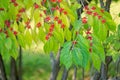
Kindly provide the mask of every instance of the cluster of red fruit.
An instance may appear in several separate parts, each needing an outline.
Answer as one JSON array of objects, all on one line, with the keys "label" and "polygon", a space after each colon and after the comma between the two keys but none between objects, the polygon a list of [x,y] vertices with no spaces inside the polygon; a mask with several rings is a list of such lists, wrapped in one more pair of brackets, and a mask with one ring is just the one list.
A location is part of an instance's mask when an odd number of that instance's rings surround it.
[{"label": "cluster of red fruit", "polygon": [[[93,6],[90,8],[87,6],[85,6],[84,9],[86,13],[86,14],[91,15],[95,17],[98,17],[99,21],[100,19],[102,23],[105,23],[107,21],[99,14],[97,13],[99,12],[95,12],[96,8],[97,7]],[[86,20],[88,19],[85,17],[82,19],[82,21],[85,25],[87,22]],[[99,11],[102,13],[104,13],[104,10],[102,9]]]},{"label": "cluster of red fruit", "polygon": [[27,29],[31,29],[30,20],[29,18],[26,23],[25,21],[25,25]]},{"label": "cluster of red fruit", "polygon": [[65,9],[58,6],[54,7],[52,7],[51,10],[53,11],[57,10],[61,13],[64,13],[66,16],[68,14],[67,11],[63,10]]},{"label": "cluster of red fruit", "polygon": [[49,0],[54,3],[58,2],[59,3],[63,1],[61,0]]},{"label": "cluster of red fruit", "polygon": [[92,42],[91,29],[89,27],[89,30],[88,28],[86,32],[87,38],[90,42],[90,43],[89,46],[90,44],[89,52],[92,52],[92,47],[93,43]]},{"label": "cluster of red fruit", "polygon": [[11,26],[11,22],[9,20],[5,20],[5,22],[4,23],[7,29],[5,29],[7,30],[0,28],[0,33],[3,32],[5,33],[6,37],[9,37],[8,33],[8,29],[7,31],[8,28],[11,32],[14,32],[12,33],[16,36],[18,32],[14,30],[13,29]]},{"label": "cluster of red fruit", "polygon": [[16,17],[16,21],[19,21],[21,17],[22,13],[26,12],[25,11],[25,8],[21,8],[21,10],[20,8]]},{"label": "cluster of red fruit", "polygon": [[18,6],[18,2],[17,4],[16,0],[12,0],[9,2],[13,3],[13,4],[16,8]]},{"label": "cluster of red fruit", "polygon": [[49,31],[45,38],[47,40],[51,37],[55,26],[53,23],[50,25]]}]

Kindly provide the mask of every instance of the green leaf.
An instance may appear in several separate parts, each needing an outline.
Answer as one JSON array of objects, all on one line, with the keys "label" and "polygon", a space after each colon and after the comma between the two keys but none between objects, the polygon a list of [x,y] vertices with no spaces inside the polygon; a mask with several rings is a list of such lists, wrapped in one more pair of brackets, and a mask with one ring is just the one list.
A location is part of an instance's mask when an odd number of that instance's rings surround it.
[{"label": "green leaf", "polygon": [[101,43],[101,42],[97,37],[93,36],[93,47],[92,45],[93,52],[99,56],[102,62],[105,62],[105,57],[104,48],[102,44]]},{"label": "green leaf", "polygon": [[77,66],[82,66],[82,61],[83,63],[82,59],[83,61],[83,57],[81,53],[79,48],[74,48],[71,52],[73,61],[73,65],[74,64]]},{"label": "green leaf", "polygon": [[65,39],[68,41],[72,41],[71,40],[72,33],[71,32],[67,27],[64,32]]},{"label": "green leaf", "polygon": [[118,26],[117,33],[117,34],[120,39],[120,23]]},{"label": "green leaf", "polygon": [[75,21],[74,20],[73,27],[75,30],[79,30],[82,26],[82,23],[80,19]]},{"label": "green leaf", "polygon": [[5,42],[5,46],[9,51],[12,47],[12,40],[10,38],[6,38]]},{"label": "green leaf", "polygon": [[101,62],[100,58],[96,53],[92,53],[91,55],[93,64],[95,68],[99,71],[101,66]]},{"label": "green leaf", "polygon": [[[68,69],[71,67],[72,63],[72,55],[70,51],[71,45],[67,46],[69,47],[65,47],[61,50],[60,60],[61,64],[66,65],[64,66]],[[66,46],[68,44],[64,45]],[[69,41],[69,43],[70,43],[70,42]]]}]

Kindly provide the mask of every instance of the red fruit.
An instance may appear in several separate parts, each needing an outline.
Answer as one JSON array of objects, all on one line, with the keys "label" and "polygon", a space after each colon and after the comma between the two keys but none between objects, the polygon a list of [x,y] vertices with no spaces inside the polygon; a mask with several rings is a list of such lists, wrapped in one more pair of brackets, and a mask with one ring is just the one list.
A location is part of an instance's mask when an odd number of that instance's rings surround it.
[{"label": "red fruit", "polygon": [[4,8],[0,8],[0,11],[4,11]]},{"label": "red fruit", "polygon": [[86,32],[87,35],[92,33],[89,31]]},{"label": "red fruit", "polygon": [[50,16],[47,16],[45,19],[46,22],[50,21],[51,17],[50,19]]},{"label": "red fruit", "polygon": [[84,8],[85,10],[89,10],[88,6],[85,6]]},{"label": "red fruit", "polygon": [[39,7],[39,6],[36,2],[34,5],[35,10],[36,9],[40,8]]},{"label": "red fruit", "polygon": [[91,46],[94,44],[91,42],[90,45]]},{"label": "red fruit", "polygon": [[92,52],[92,48],[89,48],[89,52]]},{"label": "red fruit", "polygon": [[98,19],[101,19],[103,17],[99,15],[98,14]]},{"label": "red fruit", "polygon": [[29,19],[26,23],[25,21],[26,26],[30,24],[30,20]]},{"label": "red fruit", "polygon": [[61,24],[61,28],[65,29],[63,28],[65,28],[65,24]]},{"label": "red fruit", "polygon": [[67,11],[62,12],[66,15],[68,14]]},{"label": "red fruit", "polygon": [[55,16],[54,19],[56,21],[58,21],[59,17],[57,16]]},{"label": "red fruit", "polygon": [[50,1],[55,3],[56,2],[58,1],[56,0],[50,0]]},{"label": "red fruit", "polygon": [[55,9],[56,8],[52,7],[51,10],[54,11]]},{"label": "red fruit", "polygon": [[59,10],[59,6],[56,6],[56,10]]},{"label": "red fruit", "polygon": [[45,10],[43,10],[44,14],[47,14],[47,11]]},{"label": "red fruit", "polygon": [[104,19],[103,18],[102,23],[105,23],[107,21]]},{"label": "red fruit", "polygon": [[60,12],[64,12],[62,11],[65,9],[61,8],[59,10]]},{"label": "red fruit", "polygon": [[76,35],[80,34],[79,33],[79,31],[76,31]]},{"label": "red fruit", "polygon": [[17,17],[21,17],[21,14],[19,13],[18,12]]},{"label": "red fruit", "polygon": [[82,23],[85,24],[87,23],[87,18],[85,17],[82,18]]},{"label": "red fruit", "polygon": [[19,13],[21,13],[25,12],[25,8],[21,8],[19,11]]},{"label": "red fruit", "polygon": [[38,28],[41,27],[41,23],[39,23],[41,22],[37,23],[36,27]]},{"label": "red fruit", "polygon": [[99,10],[103,13],[104,13],[104,10],[103,9]]},{"label": "red fruit", "polygon": [[93,16],[97,16],[98,14],[99,13],[95,12],[94,11]]},{"label": "red fruit", "polygon": [[93,6],[91,9],[94,10],[97,8]]},{"label": "red fruit", "polygon": [[61,0],[57,0],[59,3],[63,1]]},{"label": "red fruit", "polygon": [[0,32],[2,32],[2,29],[0,27]]},{"label": "red fruit", "polygon": [[49,38],[49,36],[47,34],[45,38],[47,41]]},{"label": "red fruit", "polygon": [[25,26],[29,29],[31,29],[31,26],[29,25]]},{"label": "red fruit", "polygon": [[87,37],[88,40],[92,40],[92,37],[90,36]]},{"label": "red fruit", "polygon": [[77,41],[73,41],[72,43],[73,45],[77,44]]},{"label": "red fruit", "polygon": [[49,31],[48,36],[52,36],[52,33],[50,32]]},{"label": "red fruit", "polygon": [[12,33],[16,36],[18,32],[16,31],[15,31]]},{"label": "red fruit", "polygon": [[15,3],[17,1],[15,0],[11,0],[12,3]]},{"label": "red fruit", "polygon": [[54,24],[51,24],[50,27],[53,28],[54,28]]},{"label": "red fruit", "polygon": [[11,23],[9,22],[11,21],[5,20],[5,25],[8,27],[10,27]]},{"label": "red fruit", "polygon": [[10,28],[10,31],[13,31],[13,28]]},{"label": "red fruit", "polygon": [[85,13],[91,15],[92,13],[92,11],[88,11]]},{"label": "red fruit", "polygon": [[15,2],[14,5],[16,8],[18,5],[18,3]]},{"label": "red fruit", "polygon": [[53,32],[53,29],[55,28],[50,27],[49,30],[49,32]]},{"label": "red fruit", "polygon": [[40,18],[41,17],[44,15],[40,14]]},{"label": "red fruit", "polygon": [[58,24],[61,24],[62,22],[62,20],[58,20]]}]

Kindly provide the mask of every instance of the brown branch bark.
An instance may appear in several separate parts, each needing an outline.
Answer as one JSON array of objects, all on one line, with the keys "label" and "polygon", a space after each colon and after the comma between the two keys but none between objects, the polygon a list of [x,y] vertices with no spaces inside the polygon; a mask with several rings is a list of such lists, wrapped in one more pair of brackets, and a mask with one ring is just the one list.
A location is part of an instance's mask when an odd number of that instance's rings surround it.
[{"label": "brown branch bark", "polygon": [[1,53],[0,55],[0,68],[2,79],[3,80],[7,80],[6,71],[5,72],[5,67],[2,57]]}]

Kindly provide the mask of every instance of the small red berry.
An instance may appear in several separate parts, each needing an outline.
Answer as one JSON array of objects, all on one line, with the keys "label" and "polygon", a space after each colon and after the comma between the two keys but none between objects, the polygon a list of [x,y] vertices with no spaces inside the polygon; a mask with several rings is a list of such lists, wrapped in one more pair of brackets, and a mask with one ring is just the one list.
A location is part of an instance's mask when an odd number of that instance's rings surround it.
[{"label": "small red berry", "polygon": [[57,0],[59,4],[61,1],[62,3],[62,0]]},{"label": "small red berry", "polygon": [[97,8],[94,6],[90,9],[95,10]]},{"label": "small red berry", "polygon": [[92,37],[90,36],[87,37],[88,40],[92,40]]},{"label": "small red berry", "polygon": [[55,16],[54,19],[56,21],[58,21],[59,17],[57,16]]},{"label": "small red berry", "polygon": [[35,10],[36,9],[40,8],[39,7],[39,6],[36,2],[34,5]]},{"label": "small red berry", "polygon": [[98,14],[98,19],[101,19],[103,17],[99,15]]},{"label": "small red berry", "polygon": [[50,19],[50,16],[47,16],[45,19],[46,22],[50,21],[51,17]]},{"label": "small red berry", "polygon": [[92,52],[92,48],[89,48],[89,52]]},{"label": "small red berry", "polygon": [[65,24],[61,24],[61,28],[65,29],[63,28],[65,28]]},{"label": "small red berry", "polygon": [[89,10],[88,6],[85,6],[84,8],[85,10]]},{"label": "small red berry", "polygon": [[29,25],[25,26],[29,29],[31,29],[31,25]]},{"label": "small red berry", "polygon": [[16,8],[18,5],[18,3],[15,2],[14,5]]},{"label": "small red berry", "polygon": [[65,9],[61,8],[59,10],[60,12],[64,12],[62,11]]},{"label": "small red berry", "polygon": [[15,31],[12,33],[16,36],[18,33],[19,32]]},{"label": "small red berry", "polygon": [[19,11],[19,13],[21,13],[25,12],[25,8],[21,8]]},{"label": "small red berry", "polygon": [[97,16],[98,14],[99,13],[95,12],[94,11],[93,16]]},{"label": "small red berry", "polygon": [[11,0],[12,3],[15,3],[17,1],[15,0]]},{"label": "small red berry", "polygon": [[103,18],[102,23],[105,23],[107,21],[104,19]]},{"label": "small red berry", "polygon": [[52,36],[52,33],[50,32],[49,31],[48,36]]},{"label": "small red berry", "polygon": [[61,24],[62,22],[62,20],[58,20],[58,24]]},{"label": "small red berry", "polygon": [[13,28],[10,28],[11,31],[13,31]]},{"label": "small red berry", "polygon": [[56,2],[58,1],[56,0],[50,0],[50,1],[55,3]]},{"label": "small red berry", "polygon": [[77,44],[77,41],[73,41],[72,43],[73,45]]},{"label": "small red berry", "polygon": [[87,23],[87,18],[85,17],[82,18],[82,23],[85,24]]},{"label": "small red berry", "polygon": [[55,9],[56,8],[52,7],[51,10],[54,11]]},{"label": "small red berry", "polygon": [[88,11],[90,10],[86,11],[86,15],[87,14],[91,15],[92,13],[92,11]]},{"label": "small red berry", "polygon": [[103,13],[104,13],[104,10],[103,9],[99,10]]},{"label": "small red berry", "polygon": [[5,20],[5,25],[8,27],[10,27],[11,23],[9,22],[11,21]]},{"label": "small red berry", "polygon": [[62,12],[66,15],[68,14],[67,11]]},{"label": "small red berry", "polygon": [[43,10],[44,14],[47,14],[47,11],[45,10]]},{"label": "small red berry", "polygon": [[0,11],[4,11],[4,8],[0,8]]},{"label": "small red berry", "polygon": [[59,10],[59,6],[56,6],[56,10]]},{"label": "small red berry", "polygon": [[49,38],[49,36],[47,34],[45,38],[47,41]]},{"label": "small red berry", "polygon": [[39,21],[36,26],[37,28],[41,27],[41,23]]}]

